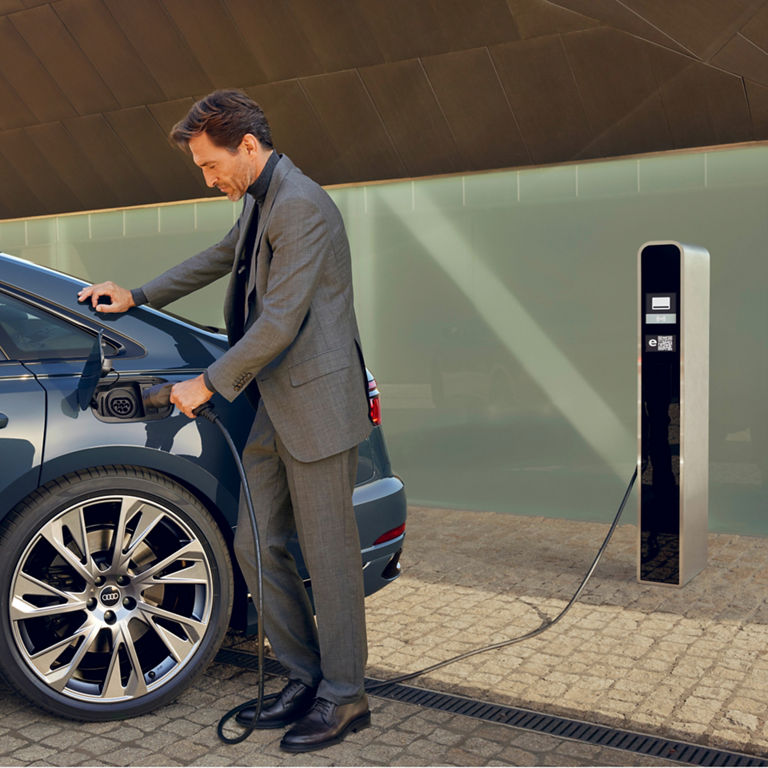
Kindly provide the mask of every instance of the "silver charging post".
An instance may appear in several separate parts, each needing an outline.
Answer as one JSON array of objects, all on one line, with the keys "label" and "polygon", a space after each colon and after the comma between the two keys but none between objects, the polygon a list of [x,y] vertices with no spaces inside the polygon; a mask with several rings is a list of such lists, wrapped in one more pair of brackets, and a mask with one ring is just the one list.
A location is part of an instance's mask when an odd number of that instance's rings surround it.
[{"label": "silver charging post", "polygon": [[639,318],[638,349],[638,460],[639,494],[638,581],[681,587],[705,567],[707,558],[709,430],[709,256],[707,249],[671,241],[655,241],[643,244],[638,253]]}]

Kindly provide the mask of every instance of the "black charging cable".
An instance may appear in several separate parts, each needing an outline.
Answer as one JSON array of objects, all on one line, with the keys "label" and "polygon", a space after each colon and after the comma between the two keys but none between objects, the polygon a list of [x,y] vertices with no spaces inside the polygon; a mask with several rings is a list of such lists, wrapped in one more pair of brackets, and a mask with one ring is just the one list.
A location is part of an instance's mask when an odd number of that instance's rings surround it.
[{"label": "black charging cable", "polygon": [[[258,666],[257,697],[241,704],[227,712],[220,720],[217,727],[217,734],[220,740],[228,744],[236,744],[245,740],[256,727],[265,701],[276,698],[278,694],[264,695],[264,651],[265,641],[263,625],[263,581],[260,540],[257,521],[247,478],[240,455],[231,436],[210,402],[206,402],[193,411],[196,417],[204,418],[218,427],[232,455],[238,473],[251,527],[255,551],[257,578],[256,608],[258,617],[257,632],[257,658]],[[169,405],[172,385],[169,381],[146,389],[141,395],[145,409],[160,409]],[[249,726],[245,726],[242,733],[234,737],[225,736],[223,730],[227,722],[243,711],[250,708],[254,709],[254,716]]]},{"label": "black charging cable", "polygon": [[534,638],[553,626],[563,618],[580,596],[597,567],[615,531],[637,477],[637,466],[633,473],[609,530],[592,563],[582,580],[579,586],[567,604],[554,618],[543,621],[539,627],[525,634],[468,651],[414,672],[401,675],[397,677],[382,681],[377,681],[366,686],[366,691],[371,692],[418,677],[479,654],[500,649]]},{"label": "black charging cable", "polygon": [[[264,660],[263,605],[262,569],[258,528],[247,479],[239,453],[229,433],[210,403],[205,403],[194,411],[195,415],[204,418],[218,426],[231,452],[238,471],[249,515],[256,554],[258,589],[257,602],[258,624],[257,647],[258,677],[258,696],[231,709],[220,719],[217,728],[218,739],[229,744],[241,743],[255,729],[264,701],[276,698],[279,694],[264,695]],[[614,533],[635,483],[638,471],[636,466],[612,523],[591,565],[568,603],[554,618],[543,621],[539,627],[524,634],[503,641],[473,649],[427,667],[386,680],[366,685],[366,691],[371,693],[389,686],[407,681],[479,654],[504,648],[536,637],[558,623],[568,612],[578,599],[595,571]],[[171,384],[167,383],[148,388],[143,394],[145,407],[159,408],[169,404]],[[253,720],[239,736],[229,737],[223,733],[224,726],[239,713],[248,708],[255,708]]]}]

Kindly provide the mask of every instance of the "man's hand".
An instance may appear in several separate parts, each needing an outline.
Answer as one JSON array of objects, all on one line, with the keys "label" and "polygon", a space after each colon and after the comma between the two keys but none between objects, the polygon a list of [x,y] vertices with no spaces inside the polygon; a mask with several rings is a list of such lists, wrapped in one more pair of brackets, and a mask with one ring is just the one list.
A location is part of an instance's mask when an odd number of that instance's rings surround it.
[{"label": "man's hand", "polygon": [[[78,301],[84,302],[90,299],[92,305],[96,311],[106,313],[123,313],[135,305],[132,295],[130,290],[121,287],[110,281],[105,282],[85,287],[78,294]],[[108,297],[111,303],[107,304],[98,302],[104,297]]]},{"label": "man's hand", "polygon": [[212,397],[214,393],[205,386],[205,381],[202,374],[196,377],[174,384],[171,390],[170,401],[185,415],[190,418],[195,418],[194,410]]}]

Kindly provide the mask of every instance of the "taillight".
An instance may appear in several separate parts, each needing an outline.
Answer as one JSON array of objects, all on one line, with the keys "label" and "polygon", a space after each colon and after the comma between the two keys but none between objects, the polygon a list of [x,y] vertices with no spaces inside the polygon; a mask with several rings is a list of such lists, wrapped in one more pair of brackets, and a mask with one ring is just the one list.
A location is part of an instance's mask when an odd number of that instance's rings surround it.
[{"label": "taillight", "polygon": [[368,381],[369,418],[374,425],[380,425],[382,421],[381,416],[381,410],[379,393],[375,379],[371,377]]},{"label": "taillight", "polygon": [[374,545],[382,544],[389,541],[393,540],[399,537],[404,534],[405,530],[405,522],[399,526],[383,534],[375,540]]}]

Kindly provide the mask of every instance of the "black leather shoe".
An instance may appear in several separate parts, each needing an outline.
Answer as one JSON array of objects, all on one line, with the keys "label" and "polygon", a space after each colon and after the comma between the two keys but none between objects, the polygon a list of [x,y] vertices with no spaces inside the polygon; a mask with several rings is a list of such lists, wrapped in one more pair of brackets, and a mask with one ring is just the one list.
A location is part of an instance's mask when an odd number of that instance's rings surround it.
[{"label": "black leather shoe", "polygon": [[349,731],[356,732],[370,725],[370,714],[367,697],[365,693],[359,700],[348,704],[338,705],[321,698],[316,699],[310,711],[287,732],[280,743],[281,750],[295,753],[316,750],[341,742]]},{"label": "black leather shoe", "polygon": [[242,725],[259,729],[282,728],[295,722],[304,716],[310,709],[315,698],[316,688],[308,686],[298,680],[290,680],[280,693],[276,700],[268,705],[263,707],[257,722],[253,724],[256,708],[248,708],[243,710],[236,715],[236,721]]}]

